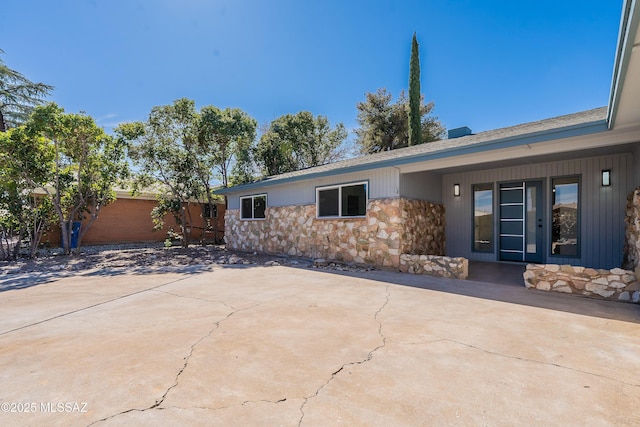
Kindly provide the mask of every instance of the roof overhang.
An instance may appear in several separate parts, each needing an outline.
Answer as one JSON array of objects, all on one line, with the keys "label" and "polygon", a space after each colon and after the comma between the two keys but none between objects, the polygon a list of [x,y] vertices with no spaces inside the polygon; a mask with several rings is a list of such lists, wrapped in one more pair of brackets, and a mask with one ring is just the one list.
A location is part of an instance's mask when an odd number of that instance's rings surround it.
[{"label": "roof overhang", "polygon": [[625,0],[622,13],[611,87],[607,119],[610,129],[618,128],[633,125],[640,122],[640,79],[636,78],[640,75],[640,34],[638,28],[640,21],[640,11],[637,6],[637,0]]},{"label": "roof overhang", "polygon": [[606,119],[505,138],[495,139],[489,141],[406,156],[358,164],[296,176],[283,178],[275,177],[239,186],[216,190],[215,193],[220,195],[252,191],[269,186],[280,185],[303,180],[313,179],[342,174],[360,172],[378,168],[393,167],[404,173],[409,172],[445,169],[482,163],[562,152],[600,147],[616,143],[621,144],[630,142],[627,132],[618,132],[617,138],[612,138],[613,132],[608,130]]},{"label": "roof overhang", "polygon": [[488,168],[511,166],[590,157],[626,152],[631,152],[635,147],[640,130],[640,126],[629,127],[613,130],[606,130],[606,123],[601,123],[601,131],[588,134],[576,135],[560,140],[556,139],[534,143],[505,146],[501,147],[495,146],[491,149],[480,152],[461,153],[459,156],[428,160],[399,166],[401,174],[422,171],[431,171],[443,174]]}]

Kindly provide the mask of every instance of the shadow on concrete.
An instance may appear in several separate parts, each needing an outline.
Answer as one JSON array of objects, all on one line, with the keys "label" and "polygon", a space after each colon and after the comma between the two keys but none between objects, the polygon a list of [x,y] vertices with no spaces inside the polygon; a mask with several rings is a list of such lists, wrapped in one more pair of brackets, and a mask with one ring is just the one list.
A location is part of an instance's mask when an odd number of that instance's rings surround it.
[{"label": "shadow on concrete", "polygon": [[581,296],[535,290],[525,288],[521,278],[520,286],[516,286],[512,280],[506,284],[454,279],[440,278],[424,275],[415,275],[390,271],[377,270],[366,272],[345,272],[330,270],[317,270],[333,274],[356,277],[392,284],[430,290],[464,296],[527,306],[607,319],[636,323],[640,323],[640,305],[585,297]]},{"label": "shadow on concrete", "polygon": [[132,266],[98,269],[79,274],[79,276],[88,277],[105,277],[127,275],[136,275],[159,274],[167,273],[190,274],[197,274],[211,271],[215,264],[194,264],[192,265],[176,265],[158,266],[154,265],[144,266]]},{"label": "shadow on concrete", "polygon": [[64,276],[62,276],[57,272],[43,272],[45,273],[9,274],[0,277],[0,292],[30,288],[30,287],[42,284],[53,282]]},{"label": "shadow on concrete", "polygon": [[510,285],[519,287],[523,287],[523,274],[526,269],[526,263],[483,262],[481,261],[469,261],[469,275],[466,280],[488,283]]},{"label": "shadow on concrete", "polygon": [[[83,277],[87,278],[96,277],[112,277],[126,275],[141,275],[171,273],[190,275],[198,274],[211,271],[215,268],[241,268],[264,267],[264,265],[259,263],[243,264],[234,264],[200,263],[198,264],[174,265],[140,265],[120,266],[98,269],[94,268],[73,270],[68,270],[64,269],[45,271],[7,274],[0,277],[0,292],[30,288],[31,287],[54,282],[61,279],[71,277]],[[287,259],[280,259],[279,265],[287,265]],[[310,264],[301,264],[301,266],[306,266]]]},{"label": "shadow on concrete", "polygon": [[111,277],[125,275],[139,275],[169,273],[174,273],[191,275],[211,271],[214,266],[210,264],[200,264],[196,265],[158,266],[135,266],[80,270],[61,270],[42,272],[33,272],[13,274],[8,274],[0,277],[0,292],[24,289],[40,285],[54,282],[64,278],[73,277],[83,277],[87,278],[96,277]]}]

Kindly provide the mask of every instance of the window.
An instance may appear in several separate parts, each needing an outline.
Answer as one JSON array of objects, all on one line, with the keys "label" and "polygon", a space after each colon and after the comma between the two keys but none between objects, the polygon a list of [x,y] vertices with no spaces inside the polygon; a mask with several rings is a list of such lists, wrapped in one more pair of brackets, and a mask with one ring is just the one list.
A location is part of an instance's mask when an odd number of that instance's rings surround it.
[{"label": "window", "polygon": [[579,180],[577,176],[570,177],[556,178],[552,179],[552,201],[551,254],[570,257],[577,257],[579,253]]},{"label": "window", "polygon": [[479,252],[493,252],[494,231],[493,200],[493,184],[480,184],[473,186],[474,202],[474,213],[473,250]]},{"label": "window", "polygon": [[265,193],[262,195],[257,195],[244,197],[240,197],[241,219],[265,219],[265,214],[267,197]]},{"label": "window", "polygon": [[357,183],[344,185],[320,188],[316,189],[317,215],[319,218],[328,217],[358,217],[366,215],[367,193],[367,183]]},{"label": "window", "polygon": [[207,203],[205,204],[204,205],[204,217],[207,218],[213,219],[218,217],[217,204],[215,204],[211,205]]}]

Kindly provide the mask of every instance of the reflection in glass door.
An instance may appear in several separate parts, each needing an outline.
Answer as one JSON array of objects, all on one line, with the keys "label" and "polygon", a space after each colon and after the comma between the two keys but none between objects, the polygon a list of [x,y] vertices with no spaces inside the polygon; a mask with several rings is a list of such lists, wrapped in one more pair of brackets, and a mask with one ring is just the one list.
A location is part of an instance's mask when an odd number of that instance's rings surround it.
[{"label": "reflection in glass door", "polygon": [[542,185],[541,181],[532,181],[528,182],[517,182],[500,184],[500,260],[513,261],[542,262],[543,254],[543,228]]}]

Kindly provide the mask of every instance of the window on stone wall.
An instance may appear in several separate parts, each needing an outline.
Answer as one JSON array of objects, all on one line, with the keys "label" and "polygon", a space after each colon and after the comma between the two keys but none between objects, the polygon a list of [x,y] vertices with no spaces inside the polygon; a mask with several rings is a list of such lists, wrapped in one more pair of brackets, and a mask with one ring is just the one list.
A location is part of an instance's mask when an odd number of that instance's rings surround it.
[{"label": "window on stone wall", "polygon": [[474,211],[473,250],[479,252],[493,252],[494,230],[493,199],[493,184],[479,184],[473,186],[474,202]]},{"label": "window on stone wall", "polygon": [[350,184],[316,188],[317,218],[344,217],[360,217],[366,215],[367,193],[367,183],[356,183]]},{"label": "window on stone wall", "polygon": [[573,257],[579,257],[579,177],[575,176],[570,177],[552,178],[552,219],[551,254],[555,255]]},{"label": "window on stone wall", "polygon": [[242,197],[240,199],[241,219],[265,219],[265,212],[266,208],[267,198],[266,193],[261,195],[257,195]]}]

